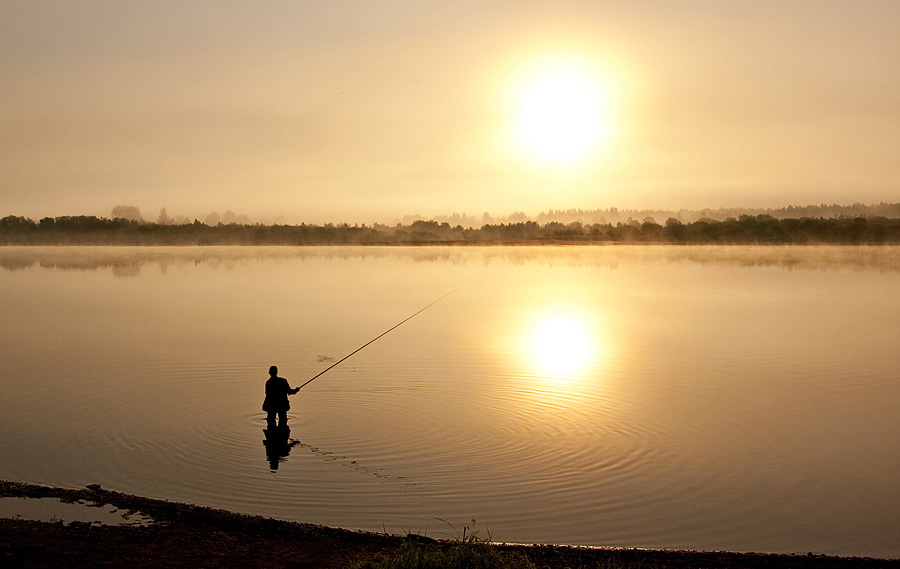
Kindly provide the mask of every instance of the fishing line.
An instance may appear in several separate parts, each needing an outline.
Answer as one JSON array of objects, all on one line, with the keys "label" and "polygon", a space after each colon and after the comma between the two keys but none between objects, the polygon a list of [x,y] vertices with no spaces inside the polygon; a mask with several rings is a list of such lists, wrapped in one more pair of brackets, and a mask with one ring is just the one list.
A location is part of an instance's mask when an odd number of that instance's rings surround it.
[{"label": "fishing line", "polygon": [[366,347],[414,317],[458,290],[454,289],[416,312],[392,327],[356,349],[316,375],[298,387],[298,390],[324,374],[352,356]]}]

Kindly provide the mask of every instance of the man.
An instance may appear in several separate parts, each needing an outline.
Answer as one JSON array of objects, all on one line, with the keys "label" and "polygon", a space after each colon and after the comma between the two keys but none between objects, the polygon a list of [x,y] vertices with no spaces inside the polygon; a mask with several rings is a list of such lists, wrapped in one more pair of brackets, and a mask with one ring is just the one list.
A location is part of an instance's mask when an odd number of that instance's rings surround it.
[{"label": "man", "polygon": [[292,389],[287,380],[278,376],[278,370],[276,366],[271,366],[269,369],[270,378],[266,381],[265,388],[265,398],[262,409],[267,412],[267,425],[270,429],[276,427],[276,413],[278,418],[278,428],[287,428],[287,411],[291,408],[288,399],[288,395],[296,394],[299,390],[299,388]]}]

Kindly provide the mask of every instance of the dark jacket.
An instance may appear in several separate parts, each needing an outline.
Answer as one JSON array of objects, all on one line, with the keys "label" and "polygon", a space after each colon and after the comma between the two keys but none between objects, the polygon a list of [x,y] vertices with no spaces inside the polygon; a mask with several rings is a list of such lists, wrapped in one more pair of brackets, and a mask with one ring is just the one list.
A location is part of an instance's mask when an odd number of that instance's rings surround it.
[{"label": "dark jacket", "polygon": [[268,412],[275,412],[286,411],[290,409],[290,405],[288,399],[288,395],[296,392],[296,390],[292,389],[286,379],[279,377],[271,377],[266,381],[265,388],[265,398],[262,409]]}]

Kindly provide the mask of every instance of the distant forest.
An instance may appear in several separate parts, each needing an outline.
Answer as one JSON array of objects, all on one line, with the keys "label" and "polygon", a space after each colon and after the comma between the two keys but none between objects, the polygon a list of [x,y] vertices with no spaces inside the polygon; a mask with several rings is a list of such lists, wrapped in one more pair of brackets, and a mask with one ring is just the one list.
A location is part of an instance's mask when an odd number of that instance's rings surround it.
[{"label": "distant forest", "polygon": [[721,220],[706,218],[686,222],[671,216],[661,223],[649,216],[639,220],[629,217],[626,221],[586,223],[580,221],[562,222],[523,221],[503,223],[487,223],[477,228],[431,220],[420,220],[392,225],[373,224],[273,225],[235,223],[208,225],[197,220],[184,224],[164,224],[118,218],[111,219],[92,216],[46,217],[37,222],[26,217],[8,216],[0,219],[0,245],[298,245],[343,244],[377,245],[390,244],[424,245],[432,244],[671,243],[710,244],[797,243],[900,244],[900,204],[879,204],[897,211],[897,215],[839,215],[831,217],[800,216],[779,218],[769,214],[741,214]]},{"label": "distant forest", "polygon": [[[873,217],[900,218],[900,203],[883,203],[867,204],[855,203],[850,205],[828,204],[789,206],[778,208],[706,208],[698,210],[684,209],[673,210],[665,209],[621,209],[614,207],[603,209],[586,209],[574,208],[562,210],[551,209],[540,213],[536,216],[530,216],[523,212],[514,212],[507,216],[496,217],[486,212],[478,218],[464,213],[431,217],[433,220],[466,227],[480,227],[486,224],[515,223],[530,221],[536,221],[541,224],[552,222],[566,223],[579,222],[586,225],[628,223],[638,220],[643,221],[650,218],[661,223],[671,217],[685,223],[703,220],[725,221],[729,218],[737,218],[742,215],[768,215],[777,219],[796,218]],[[423,216],[406,216],[401,220],[405,225],[417,220],[424,220]]]}]

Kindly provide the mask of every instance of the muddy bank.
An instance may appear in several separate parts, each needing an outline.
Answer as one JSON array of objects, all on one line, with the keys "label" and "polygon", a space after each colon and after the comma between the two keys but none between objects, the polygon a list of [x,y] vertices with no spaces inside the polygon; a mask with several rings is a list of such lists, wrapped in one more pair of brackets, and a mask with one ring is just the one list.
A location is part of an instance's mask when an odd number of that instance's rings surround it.
[{"label": "muddy bank", "polygon": [[[119,493],[94,486],[83,489],[66,489],[0,481],[0,497],[52,497],[65,501],[114,506],[120,510],[152,518],[152,522],[141,525],[100,525],[81,522],[47,522],[0,518],[0,567],[7,568],[91,567],[166,568],[231,568],[256,567],[279,568],[332,568],[369,563],[399,548],[403,537],[352,531],[309,524],[295,523]],[[621,567],[686,568],[899,568],[900,560],[744,553],[503,545],[499,547],[521,551],[539,568],[558,569],[599,567],[612,560]]]}]

